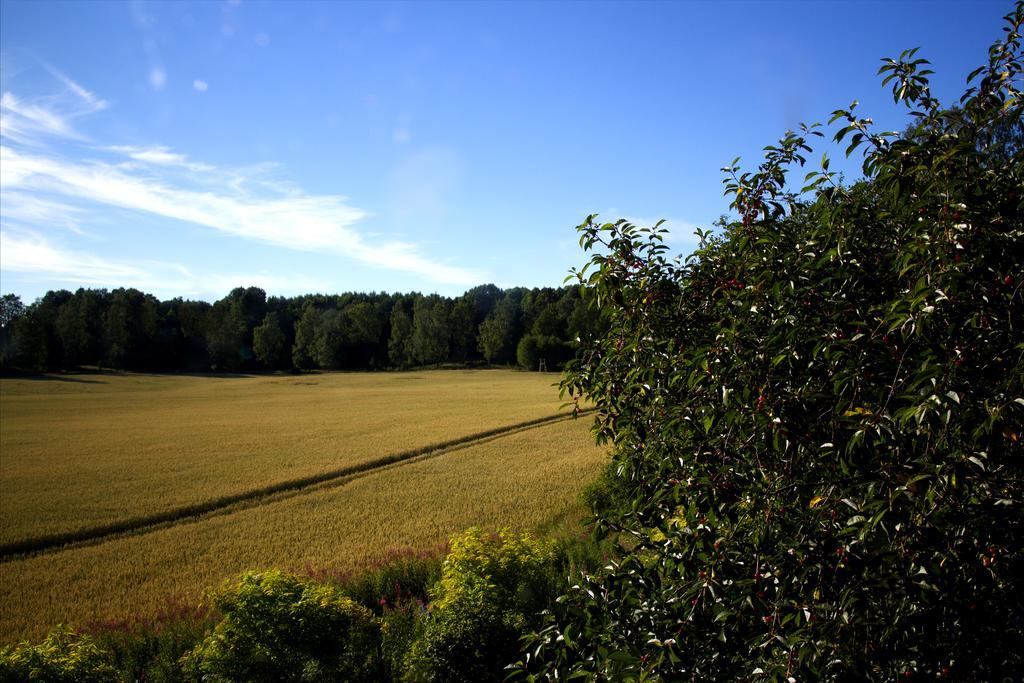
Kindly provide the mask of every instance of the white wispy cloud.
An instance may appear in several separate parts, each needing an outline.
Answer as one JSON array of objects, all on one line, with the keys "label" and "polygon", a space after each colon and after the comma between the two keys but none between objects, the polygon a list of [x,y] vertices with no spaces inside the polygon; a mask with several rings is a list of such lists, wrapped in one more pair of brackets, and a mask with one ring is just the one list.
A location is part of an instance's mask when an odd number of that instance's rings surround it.
[{"label": "white wispy cloud", "polygon": [[[44,228],[58,213],[67,219],[84,210],[96,214],[116,207],[202,226],[230,235],[283,248],[341,256],[376,267],[413,273],[435,283],[469,285],[485,280],[478,272],[431,259],[409,242],[372,240],[360,227],[370,216],[341,195],[307,193],[300,188],[268,178],[267,167],[221,168],[191,159],[164,146],[97,145],[77,134],[63,117],[39,102],[26,102],[9,93],[4,93],[0,151],[0,193],[3,203],[0,221],[9,227],[15,217],[18,227]],[[78,142],[71,153],[51,149],[44,142],[57,138]],[[95,107],[100,100],[83,88],[74,94],[84,102]],[[16,253],[26,257],[43,252],[23,244]],[[85,260],[75,266],[83,272],[99,262]],[[4,269],[13,267],[11,258],[4,257]],[[69,227],[78,221],[63,221]]]},{"label": "white wispy cloud", "polygon": [[83,229],[80,223],[85,213],[82,208],[48,198],[44,198],[0,188],[0,223],[7,225],[17,224],[24,225],[44,225],[64,228],[83,236],[92,236]]},{"label": "white wispy cloud", "polygon": [[71,286],[86,286],[112,288],[129,286],[166,298],[181,296],[215,299],[237,286],[258,286],[269,292],[285,294],[296,294],[323,290],[323,284],[299,274],[272,274],[263,272],[198,274],[177,263],[157,261],[131,263],[77,250],[70,250],[54,245],[36,233],[13,234],[5,230],[0,232],[0,270],[19,274],[27,279],[38,278],[43,281],[66,283]]},{"label": "white wispy cloud", "polygon": [[25,144],[36,144],[41,137],[56,137],[82,140],[86,139],[71,127],[67,117],[48,108],[21,100],[10,92],[4,91],[0,97],[0,135]]},{"label": "white wispy cloud", "polygon": [[195,79],[193,82],[193,88],[197,91],[202,92],[206,92],[208,89],[208,83],[201,79]]},{"label": "white wispy cloud", "polygon": [[159,146],[144,147],[125,145],[114,145],[106,148],[107,150],[125,155],[134,160],[146,163],[164,166],[178,166],[196,172],[207,172],[216,170],[214,166],[189,160],[186,155],[173,152],[165,146]]},{"label": "white wispy cloud", "polygon": [[58,82],[63,86],[63,90],[37,101],[24,100],[8,90],[0,94],[0,136],[22,144],[39,145],[53,138],[81,141],[86,141],[87,137],[75,130],[71,123],[74,119],[103,111],[109,107],[109,103],[84,87],[56,68],[42,61],[41,66]]},{"label": "white wispy cloud", "polygon": [[116,282],[131,282],[145,277],[143,270],[135,266],[113,262],[87,254],[63,251],[54,248],[41,236],[32,234],[24,236],[11,235],[5,230],[0,233],[0,271],[43,275],[50,279],[99,286],[111,285]]},{"label": "white wispy cloud", "polygon": [[43,65],[50,74],[63,84],[83,102],[87,106],[89,113],[101,111],[108,108],[110,103],[100,98],[90,91],[73,80],[65,74],[51,65],[44,62]]}]

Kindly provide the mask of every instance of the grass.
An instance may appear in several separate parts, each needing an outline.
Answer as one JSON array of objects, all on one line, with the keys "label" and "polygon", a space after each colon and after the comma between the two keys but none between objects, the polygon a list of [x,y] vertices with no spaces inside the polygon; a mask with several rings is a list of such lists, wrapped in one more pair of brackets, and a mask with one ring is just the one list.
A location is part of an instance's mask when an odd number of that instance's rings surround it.
[{"label": "grass", "polygon": [[597,474],[607,452],[593,445],[587,418],[550,423],[382,469],[255,506],[98,543],[0,563],[0,643],[42,636],[51,625],[61,622],[81,626],[91,623],[137,619],[162,611],[171,599],[177,604],[199,604],[205,593],[246,569],[282,568],[305,573],[345,575],[378,565],[396,553],[436,548],[454,533],[474,525],[511,527],[549,533],[574,528],[582,512],[577,501],[580,488]]},{"label": "grass", "polygon": [[86,375],[0,380],[0,546],[32,545],[45,537],[80,534],[102,527],[116,527],[138,519],[178,516],[183,508],[201,508],[218,501],[347,468],[357,469],[381,458],[480,432],[555,414],[560,404],[552,375],[496,370],[216,377],[157,375]]}]

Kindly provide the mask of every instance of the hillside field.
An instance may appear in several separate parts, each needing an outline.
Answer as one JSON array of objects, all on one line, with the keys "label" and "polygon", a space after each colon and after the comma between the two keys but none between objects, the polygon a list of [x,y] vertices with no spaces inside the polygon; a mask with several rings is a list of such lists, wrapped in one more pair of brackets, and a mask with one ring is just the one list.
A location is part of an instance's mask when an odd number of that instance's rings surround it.
[{"label": "hillside field", "polygon": [[[560,402],[552,375],[495,370],[217,377],[125,375],[89,375],[0,380],[0,482],[3,543],[39,539],[49,534],[87,530],[290,481],[351,468],[365,470],[247,499],[124,534],[100,534],[88,543],[22,556],[0,556],[0,642],[38,636],[58,622],[80,624],[155,613],[172,599],[195,602],[226,579],[246,569],[277,567],[301,570],[348,572],[380,562],[395,552],[435,549],[453,533],[472,525],[507,526],[544,532],[573,527],[582,514],[577,495],[606,459],[606,450],[593,445],[588,418],[557,417]],[[385,465],[380,460],[401,453],[408,459]]]}]

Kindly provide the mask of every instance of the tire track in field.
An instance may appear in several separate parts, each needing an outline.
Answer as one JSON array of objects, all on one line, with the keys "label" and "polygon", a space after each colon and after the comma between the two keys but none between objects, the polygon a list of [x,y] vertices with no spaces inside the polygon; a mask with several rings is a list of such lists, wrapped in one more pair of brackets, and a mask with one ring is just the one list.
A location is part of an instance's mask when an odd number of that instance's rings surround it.
[{"label": "tire track in field", "polygon": [[[299,478],[284,481],[243,492],[109,524],[68,532],[46,535],[0,545],[0,564],[30,555],[67,550],[86,545],[95,545],[114,538],[148,532],[182,523],[192,522],[219,514],[224,514],[272,503],[282,499],[343,484],[355,478],[375,473],[396,466],[435,457],[521,432],[574,418],[573,413],[562,413],[504,426],[413,449],[379,457],[360,463]],[[578,411],[577,415],[585,415],[594,412],[593,408]]]}]

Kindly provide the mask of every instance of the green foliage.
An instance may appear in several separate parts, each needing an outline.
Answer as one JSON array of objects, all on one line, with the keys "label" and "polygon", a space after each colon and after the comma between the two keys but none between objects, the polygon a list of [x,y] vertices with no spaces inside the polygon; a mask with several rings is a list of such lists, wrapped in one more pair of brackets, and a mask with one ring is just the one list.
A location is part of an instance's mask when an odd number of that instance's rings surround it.
[{"label": "green foliage", "polygon": [[573,350],[571,345],[551,336],[528,334],[521,338],[516,350],[517,360],[520,366],[527,369],[536,370],[539,366],[540,360],[544,360],[549,370],[560,369],[573,355]]},{"label": "green foliage", "polygon": [[0,297],[0,368],[10,366],[16,355],[16,350],[14,338],[14,324],[24,316],[26,309],[20,298],[12,294],[5,294]]},{"label": "green foliage", "polygon": [[5,329],[16,320],[25,314],[26,307],[18,296],[13,294],[5,294],[0,297],[0,327]]},{"label": "green foliage", "polygon": [[337,308],[319,312],[315,327],[315,334],[311,352],[312,360],[317,367],[324,369],[337,369],[343,366],[345,339],[345,330],[342,320],[342,314]]},{"label": "green foliage", "polygon": [[586,506],[596,517],[607,520],[617,519],[620,512],[628,510],[632,507],[633,497],[636,492],[620,474],[620,469],[617,463],[611,461],[602,470],[598,478],[586,486],[581,493],[581,498]]},{"label": "green foliage", "polygon": [[437,295],[419,298],[414,302],[412,320],[413,328],[410,342],[412,357],[421,364],[434,364],[442,362],[447,359],[449,350],[448,305],[444,299]]},{"label": "green foliage", "polygon": [[411,344],[413,327],[412,317],[404,305],[400,302],[396,302],[391,315],[391,331],[388,346],[388,355],[392,364],[401,368],[406,368],[412,365],[414,361]]},{"label": "green foliage", "polygon": [[386,608],[411,600],[426,603],[429,598],[429,591],[440,579],[443,554],[424,553],[418,554],[398,555],[390,558],[380,566],[360,572],[357,576],[343,578],[340,582],[345,594],[377,614],[383,614]]},{"label": "green foliage", "polygon": [[451,350],[450,359],[458,361],[465,361],[476,348],[476,327],[473,321],[473,304],[468,298],[462,297],[455,301],[452,307],[448,322],[450,337],[449,345]]},{"label": "green foliage", "polygon": [[851,109],[835,111],[836,141],[864,151],[864,180],[848,188],[838,183],[825,158],[797,193],[787,187],[787,170],[804,163],[817,127],[785,135],[754,173],[727,166],[726,189],[737,217],[717,237],[703,232],[701,248],[685,263],[667,259],[662,229],[587,220],[581,227],[581,246],[595,253],[578,277],[610,320],[609,332],[583,347],[562,386],[572,399],[590,398],[599,408],[595,434],[615,444],[612,493],[599,501],[597,529],[628,539],[632,550],[602,573],[583,575],[552,609],[521,663],[525,678],[625,680],[863,680],[926,679],[1017,680],[1024,665],[1024,471],[1024,347],[1021,275],[1024,271],[1024,155],[992,131],[1012,129],[1021,122],[1021,38],[1024,4],[1017,3],[1003,42],[994,45],[956,110],[943,109],[927,88],[927,64],[911,51],[884,63],[880,72],[917,121],[913,135],[878,133]]},{"label": "green foliage", "polygon": [[103,334],[98,295],[91,290],[78,289],[72,297],[61,306],[56,318],[56,331],[63,349],[63,366],[74,367],[89,358],[98,357],[101,338]]},{"label": "green foliage", "polygon": [[517,308],[511,298],[505,298],[500,301],[490,316],[481,323],[478,338],[479,348],[487,362],[498,363],[510,363],[514,358],[519,325]]},{"label": "green foliage", "polygon": [[276,312],[270,312],[264,318],[262,323],[253,330],[253,350],[257,359],[267,367],[279,367],[283,361],[286,339],[280,326],[279,317]]},{"label": "green foliage", "polygon": [[236,372],[257,369],[369,369],[472,362],[485,359],[499,363],[515,362],[517,343],[526,332],[558,339],[569,356],[575,349],[574,338],[591,338],[603,324],[599,316],[591,319],[576,287],[501,290],[491,284],[471,289],[457,299],[418,294],[353,293],[269,298],[259,287],[237,288],[215,304],[177,299],[162,302],[137,290],[79,289],[74,293],[64,290],[52,291],[26,308],[12,294],[0,299],[0,366],[42,371],[96,365],[135,370]]},{"label": "green foliage", "polygon": [[555,572],[555,544],[505,530],[493,535],[472,527],[453,539],[430,608],[430,618],[422,624],[423,631],[410,653],[407,677],[412,680],[478,682],[504,679],[504,667],[516,659],[519,651],[519,640],[524,631],[537,625],[537,614],[554,594],[559,579]]},{"label": "green foliage", "polygon": [[428,614],[424,603],[414,600],[404,600],[396,604],[386,607],[381,618],[381,631],[382,635],[381,652],[386,674],[385,680],[399,681],[404,680],[416,680],[416,675],[410,666],[410,657],[416,643],[422,636]]},{"label": "green foliage", "polygon": [[39,645],[23,643],[17,646],[0,649],[0,683],[18,683],[26,681],[39,681],[49,683],[101,683],[117,681],[116,673],[107,656],[90,637],[77,634],[63,627],[58,627]]},{"label": "green foliage", "polygon": [[181,618],[174,621],[147,629],[122,631],[116,629],[95,633],[97,645],[109,653],[110,662],[119,673],[120,680],[168,683],[186,680],[181,664],[182,657],[198,646],[206,636],[208,624],[203,621]]},{"label": "green foliage", "polygon": [[292,351],[292,361],[295,367],[305,369],[314,367],[313,348],[317,332],[318,313],[312,302],[307,302],[303,306],[301,316],[295,326],[295,336]]},{"label": "green foliage", "polygon": [[379,628],[371,612],[344,595],[336,588],[274,571],[244,574],[237,585],[219,595],[215,602],[224,617],[202,644],[184,659],[184,669],[197,681],[289,681],[376,680],[379,672]]}]

